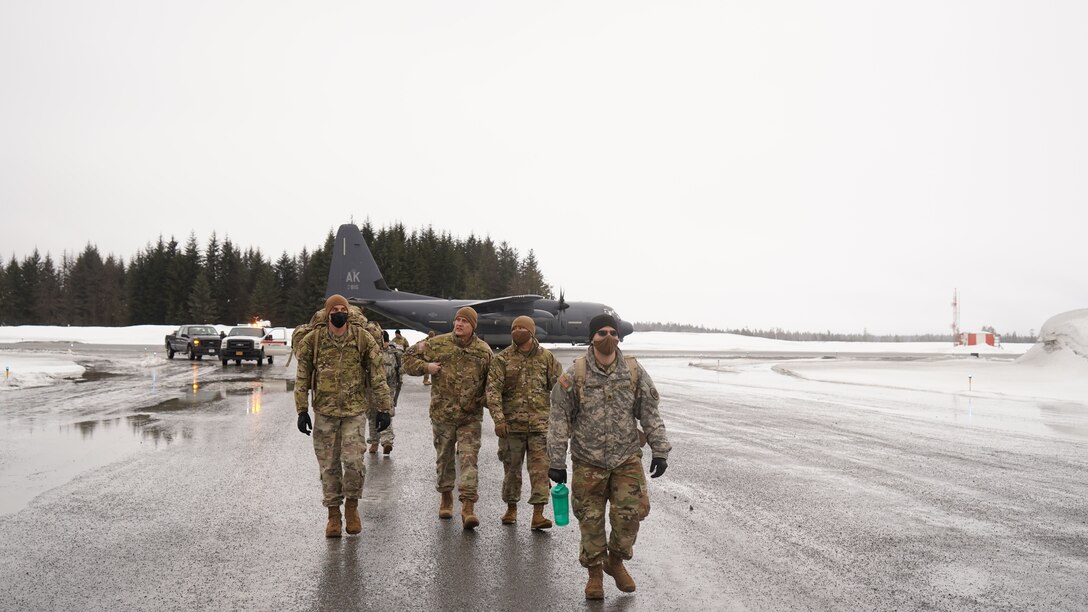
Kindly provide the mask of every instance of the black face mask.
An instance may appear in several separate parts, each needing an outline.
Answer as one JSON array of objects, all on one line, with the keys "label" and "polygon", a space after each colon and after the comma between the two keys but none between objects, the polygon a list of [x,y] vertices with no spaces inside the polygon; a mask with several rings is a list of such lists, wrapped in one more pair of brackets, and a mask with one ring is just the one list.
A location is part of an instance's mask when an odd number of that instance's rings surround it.
[{"label": "black face mask", "polygon": [[330,315],[330,320],[333,326],[338,328],[343,327],[347,323],[348,317],[348,313],[344,312],[337,312]]}]

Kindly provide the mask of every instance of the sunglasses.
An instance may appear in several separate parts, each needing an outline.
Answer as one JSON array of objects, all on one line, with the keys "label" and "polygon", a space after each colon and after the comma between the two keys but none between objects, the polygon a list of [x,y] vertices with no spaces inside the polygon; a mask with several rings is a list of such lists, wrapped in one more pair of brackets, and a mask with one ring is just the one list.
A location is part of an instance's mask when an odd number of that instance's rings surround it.
[{"label": "sunglasses", "polygon": [[596,335],[602,337],[606,337],[610,335],[613,336],[618,336],[618,332],[615,330],[602,330],[597,330]]}]

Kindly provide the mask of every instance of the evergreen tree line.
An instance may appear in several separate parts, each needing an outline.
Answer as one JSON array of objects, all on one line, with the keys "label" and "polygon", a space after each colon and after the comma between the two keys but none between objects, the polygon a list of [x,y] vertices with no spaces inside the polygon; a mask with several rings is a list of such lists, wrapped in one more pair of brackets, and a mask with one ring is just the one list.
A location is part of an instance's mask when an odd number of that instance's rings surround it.
[{"label": "evergreen tree line", "polygon": [[[334,239],[331,231],[320,248],[291,255],[285,252],[273,262],[256,247],[243,248],[213,233],[203,248],[192,233],[183,246],[172,237],[150,243],[127,262],[111,254],[103,258],[96,245],[89,244],[77,255],[64,254],[59,261],[37,250],[20,261],[14,254],[6,263],[0,255],[0,325],[124,326],[141,324],[234,323],[264,318],[278,325],[292,326],[305,322],[324,301]],[[376,229],[368,221],[360,228],[390,288],[440,297],[467,297],[484,299],[513,294],[533,293],[554,297],[543,277],[532,249],[523,259],[510,244],[472,235],[463,240],[430,228],[408,232],[402,224]]]},{"label": "evergreen tree line", "polygon": [[[651,322],[633,323],[635,331],[658,331],[704,333],[727,333],[747,336],[796,341],[884,342],[947,342],[951,343],[953,339],[951,333],[935,334],[931,333],[927,334],[887,335],[870,334],[866,331],[861,333],[834,333],[829,330],[824,332],[801,332],[784,330],[780,328],[764,329],[718,329],[686,324]],[[1033,343],[1038,341],[1033,329],[1029,334],[1023,335],[1013,332],[999,334],[1002,343]],[[996,333],[992,326],[984,326],[980,331],[988,331]]]}]

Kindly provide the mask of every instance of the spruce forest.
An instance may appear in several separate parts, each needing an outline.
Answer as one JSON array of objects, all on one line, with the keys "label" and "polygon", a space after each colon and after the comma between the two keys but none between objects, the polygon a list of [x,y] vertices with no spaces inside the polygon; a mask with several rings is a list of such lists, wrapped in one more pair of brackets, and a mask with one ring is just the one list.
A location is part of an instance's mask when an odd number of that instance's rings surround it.
[{"label": "spruce forest", "polygon": [[[288,327],[303,323],[323,304],[334,237],[330,230],[322,246],[293,255],[284,252],[273,262],[257,248],[236,246],[227,236],[220,240],[214,232],[203,246],[192,233],[182,245],[173,236],[148,244],[127,262],[111,254],[105,256],[90,243],[77,256],[62,255],[59,261],[36,251],[20,260],[14,255],[6,262],[0,256],[0,325],[124,326],[141,324],[234,323],[263,319]],[[532,249],[522,258],[510,244],[472,235],[462,240],[429,227],[409,232],[401,223],[375,230],[369,222],[359,226],[390,288],[440,297],[485,298],[531,293],[555,297],[545,282]]]}]

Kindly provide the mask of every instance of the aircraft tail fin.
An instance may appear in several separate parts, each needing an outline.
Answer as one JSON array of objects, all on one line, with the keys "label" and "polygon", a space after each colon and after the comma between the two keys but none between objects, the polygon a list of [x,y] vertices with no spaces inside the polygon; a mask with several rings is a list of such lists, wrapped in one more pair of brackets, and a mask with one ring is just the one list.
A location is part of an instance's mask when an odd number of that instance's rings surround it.
[{"label": "aircraft tail fin", "polygon": [[365,303],[377,300],[390,300],[424,298],[428,297],[390,290],[375,260],[358,227],[352,223],[339,226],[334,243],[326,293],[326,297],[336,294],[342,295],[352,303]]},{"label": "aircraft tail fin", "polygon": [[342,295],[350,301],[365,301],[374,299],[384,292],[389,290],[373,256],[358,227],[353,224],[344,224],[339,227],[335,238],[329,272],[326,297],[336,294]]}]

